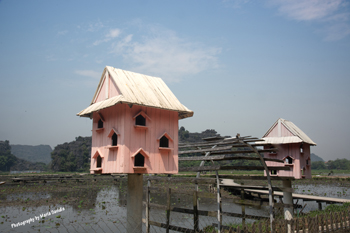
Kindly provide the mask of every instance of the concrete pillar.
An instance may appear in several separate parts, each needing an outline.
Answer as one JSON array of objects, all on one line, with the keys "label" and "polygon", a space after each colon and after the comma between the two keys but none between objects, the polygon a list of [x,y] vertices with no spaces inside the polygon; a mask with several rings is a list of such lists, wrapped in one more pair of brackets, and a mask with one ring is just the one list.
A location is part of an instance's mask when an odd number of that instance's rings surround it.
[{"label": "concrete pillar", "polygon": [[143,207],[142,203],[143,199],[143,174],[128,174],[128,178],[127,199],[127,232],[130,233],[141,233],[142,231],[142,213]]},{"label": "concrete pillar", "polygon": [[[284,218],[287,220],[291,220],[293,217],[293,200],[291,188],[291,180],[283,180],[283,187],[284,189],[289,188],[289,190],[283,190],[283,200],[284,204],[288,204],[292,206],[290,207],[284,207]],[[288,233],[292,232],[291,231],[291,224],[288,224]]]}]

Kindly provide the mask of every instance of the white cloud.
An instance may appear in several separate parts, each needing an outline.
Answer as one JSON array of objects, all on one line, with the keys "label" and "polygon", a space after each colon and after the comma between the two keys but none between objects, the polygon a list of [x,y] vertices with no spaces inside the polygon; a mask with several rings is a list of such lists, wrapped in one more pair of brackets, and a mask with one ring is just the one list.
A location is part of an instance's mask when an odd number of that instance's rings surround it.
[{"label": "white cloud", "polygon": [[111,29],[107,35],[106,36],[106,37],[115,38],[119,36],[121,32],[121,30],[116,28],[117,29]]},{"label": "white cloud", "polygon": [[339,40],[350,34],[349,31],[350,26],[349,17],[350,13],[348,9],[346,8],[347,4],[344,0],[267,0],[268,3],[273,6],[277,6],[280,14],[294,20],[301,21],[316,22],[320,24],[323,29],[317,31],[325,34],[325,40]]},{"label": "white cloud", "polygon": [[344,0],[271,0],[270,2],[275,5],[279,5],[279,12],[284,15],[286,15],[290,18],[297,20],[307,21],[312,20],[321,19],[328,16],[332,14],[339,8],[343,1]]},{"label": "white cloud", "polygon": [[108,33],[105,35],[104,39],[98,40],[93,43],[94,46],[98,45],[102,43],[108,42],[115,38],[119,37],[119,36],[121,32],[121,30],[117,28],[113,29],[110,29]]},{"label": "white cloud", "polygon": [[100,78],[101,74],[102,73],[91,70],[75,70],[75,73],[79,75],[84,76],[95,78]]},{"label": "white cloud", "polygon": [[132,66],[135,71],[147,74],[161,77],[170,81],[179,81],[182,77],[199,73],[205,70],[218,67],[218,62],[217,55],[222,50],[219,48],[203,46],[196,42],[192,42],[178,37],[175,32],[166,29],[152,28],[149,34],[143,36],[141,40],[137,41],[133,39],[133,35],[128,35],[113,45],[114,48],[113,53],[120,55]]},{"label": "white cloud", "polygon": [[338,24],[333,24],[329,26],[326,27],[324,31],[327,33],[325,40],[330,41],[334,41],[339,40],[349,35],[350,35],[350,25],[345,23],[336,23]]}]

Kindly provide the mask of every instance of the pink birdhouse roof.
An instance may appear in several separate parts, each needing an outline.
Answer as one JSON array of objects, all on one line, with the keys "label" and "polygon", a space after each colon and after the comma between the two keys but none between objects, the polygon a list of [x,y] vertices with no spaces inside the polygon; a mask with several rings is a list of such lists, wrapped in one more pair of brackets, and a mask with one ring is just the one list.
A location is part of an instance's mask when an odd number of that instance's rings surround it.
[{"label": "pink birdhouse roof", "polygon": [[[132,105],[132,104],[174,111],[178,112],[179,119],[181,119],[193,116],[193,112],[183,105],[180,102],[171,91],[161,78],[154,77],[127,71],[108,66],[106,66],[103,72],[90,106],[78,113],[77,115],[83,117],[91,117],[92,113],[115,105],[121,103]],[[109,91],[112,87],[114,91]],[[101,97],[103,94],[103,100]],[[104,89],[104,93],[102,93]]]},{"label": "pink birdhouse roof", "polygon": [[[316,143],[311,140],[305,133],[292,122],[281,118],[279,118],[270,128],[264,135],[263,138],[265,141],[265,143],[272,144],[279,144],[298,143],[304,142],[312,145],[316,145]],[[288,131],[290,135],[282,135],[282,127],[283,127]],[[276,130],[276,126],[277,128],[277,136],[271,136],[271,132]]]}]

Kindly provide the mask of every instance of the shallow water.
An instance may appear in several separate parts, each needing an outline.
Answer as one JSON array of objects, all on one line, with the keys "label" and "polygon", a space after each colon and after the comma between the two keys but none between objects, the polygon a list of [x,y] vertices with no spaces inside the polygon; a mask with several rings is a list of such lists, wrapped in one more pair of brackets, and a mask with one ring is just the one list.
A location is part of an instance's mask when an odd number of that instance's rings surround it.
[{"label": "shallow water", "polygon": [[[11,206],[3,207],[0,208],[0,232],[44,232],[126,232],[126,202],[127,196],[125,183],[118,183],[114,185],[106,185],[102,188],[93,187],[89,188],[77,187],[76,191],[60,191],[30,192],[16,193],[7,195],[3,193],[0,201],[11,202]],[[292,185],[296,193],[350,199],[350,189],[347,184],[337,183],[329,183],[325,184],[302,184]],[[172,225],[193,229],[193,215],[181,213],[171,212],[170,219]],[[173,192],[171,200],[171,206],[193,209],[193,196]],[[215,198],[202,198],[199,199],[199,210],[217,211],[217,204]],[[226,212],[237,213],[241,214],[242,208],[240,205],[233,203],[233,199],[227,199],[223,198],[222,205],[222,210]],[[251,215],[268,216],[268,206],[259,207],[245,206],[245,213]],[[150,215],[150,220],[165,223],[166,221],[166,214],[164,210],[155,208],[151,208]],[[151,194],[151,202],[157,204],[166,205],[167,194],[159,192]],[[199,216],[199,227],[201,229],[216,222],[216,217]],[[307,202],[299,201],[298,204],[305,206],[303,213],[319,208],[317,202]],[[223,224],[228,225],[234,223],[241,223],[241,219],[231,217],[223,216]],[[43,200],[40,205],[23,206],[21,203],[26,200]],[[14,227],[14,225],[30,219],[34,219],[33,222],[23,225]],[[161,228],[151,226],[151,232],[166,232]],[[47,200],[50,204],[43,204]],[[145,233],[145,227],[143,223],[143,230]],[[323,209],[326,205],[327,204],[323,204]],[[70,199],[75,201],[69,202]],[[59,210],[57,213],[52,212]],[[205,191],[205,187],[201,189]],[[247,219],[247,222],[252,221]],[[67,200],[66,204],[63,203]]]},{"label": "shallow water", "polygon": [[[349,183],[334,182],[330,182],[328,181],[323,184],[303,184],[293,185],[294,191],[295,193],[309,195],[319,196],[324,197],[328,197],[346,199],[350,199],[350,190]],[[306,205],[303,211],[305,213],[318,209],[318,203],[314,201],[304,201],[300,200],[299,199],[298,204],[302,206]],[[322,203],[322,209],[324,209],[327,205],[326,203]],[[294,204],[298,201],[294,200]]]},{"label": "shallow water", "polygon": [[[6,196],[6,200],[10,201],[23,200],[36,200],[40,198],[45,199],[57,198],[57,200],[67,199],[73,196],[81,197],[81,199],[73,204],[56,204],[24,207],[20,205],[16,205],[0,208],[2,214],[0,230],[2,232],[43,232],[126,232],[126,203],[127,195],[125,188],[121,183],[116,185],[109,185],[104,188],[95,190],[93,189],[75,192],[74,194],[66,192],[44,192],[12,194]],[[173,212],[171,212],[171,225],[189,228],[193,228],[193,215]],[[171,206],[193,209],[193,195],[188,195],[173,193],[171,201]],[[199,198],[199,210],[206,210],[217,211],[216,198]],[[166,223],[166,218],[165,211],[161,209],[152,208],[150,212],[150,220]],[[237,213],[241,213],[241,207],[229,200],[223,200],[222,207],[222,211]],[[246,214],[268,216],[267,207],[257,208],[246,207]],[[166,202],[166,193],[151,194],[151,202],[164,205]],[[202,228],[216,222],[215,217],[200,216],[199,226]],[[223,224],[237,223],[241,221],[240,219],[223,216]],[[15,226],[10,224],[17,224],[33,218],[33,222],[27,223],[25,225]],[[152,226],[151,232],[163,232],[164,229]],[[143,229],[145,232],[145,227],[143,223]],[[57,213],[52,212],[59,210]]]}]

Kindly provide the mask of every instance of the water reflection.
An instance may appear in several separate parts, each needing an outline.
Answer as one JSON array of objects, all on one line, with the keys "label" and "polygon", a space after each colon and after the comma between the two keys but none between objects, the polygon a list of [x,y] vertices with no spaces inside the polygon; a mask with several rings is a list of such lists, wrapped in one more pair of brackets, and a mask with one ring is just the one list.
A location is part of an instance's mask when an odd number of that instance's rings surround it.
[{"label": "water reflection", "polygon": [[[12,206],[2,207],[0,210],[4,217],[0,220],[0,232],[30,232],[39,230],[42,232],[56,227],[58,231],[79,232],[126,232],[126,202],[127,198],[126,187],[126,183],[120,182],[114,185],[96,186],[79,186],[72,191],[59,191],[59,189],[45,192],[26,192],[18,194],[2,195],[2,202],[11,202]],[[331,197],[346,198],[350,199],[350,193],[347,187],[340,184],[333,184],[311,185],[298,184],[294,186],[296,193],[309,194]],[[171,205],[177,207],[193,209],[193,196],[190,194],[175,193],[175,189],[171,197]],[[170,216],[172,225],[189,228],[193,228],[193,216],[188,214],[172,212]],[[208,194],[208,197],[200,197],[199,202],[199,210],[216,211],[217,207],[216,199],[214,194]],[[240,214],[242,210],[241,206],[234,203],[232,199],[227,199],[223,198],[222,209],[225,212],[236,213]],[[268,207],[250,206],[246,206],[245,211],[246,215],[268,216]],[[166,215],[164,209],[151,208],[151,220],[166,223]],[[167,195],[165,192],[151,193],[151,202],[157,204],[166,205]],[[16,200],[28,200],[47,200],[51,204],[35,206],[21,206],[20,202],[17,203]],[[216,222],[216,217],[200,216],[200,227],[201,229]],[[36,216],[40,218],[33,223],[11,229],[11,224],[23,221]],[[231,217],[223,216],[223,224],[228,225],[234,223],[241,223],[241,219]],[[49,216],[44,219],[39,217],[41,214],[58,209],[64,206],[64,211]],[[319,208],[316,202],[308,202],[304,212]],[[157,228],[153,228],[158,232],[163,232],[163,229]],[[247,222],[253,221],[247,219]],[[201,190],[205,190],[204,186]],[[299,201],[299,204],[304,204]]]}]

